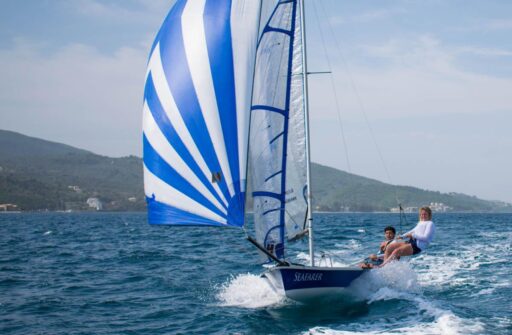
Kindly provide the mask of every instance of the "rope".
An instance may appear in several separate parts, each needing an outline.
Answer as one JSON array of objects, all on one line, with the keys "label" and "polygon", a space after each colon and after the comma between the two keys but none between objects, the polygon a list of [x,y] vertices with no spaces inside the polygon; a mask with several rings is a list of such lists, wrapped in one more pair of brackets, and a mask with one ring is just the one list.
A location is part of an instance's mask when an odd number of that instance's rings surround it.
[{"label": "rope", "polygon": [[[324,34],[322,30],[322,26],[319,24],[320,34],[321,40],[325,55],[327,64],[329,71],[329,75],[331,87],[332,91],[334,95],[335,103],[337,114],[338,123],[342,140],[342,142],[344,149],[348,172],[352,173],[348,150],[347,143],[345,136],[341,114],[341,110],[338,96],[334,81],[334,77],[332,73],[332,68],[324,37]],[[320,23],[319,17],[316,5],[316,2],[312,2],[316,19],[318,23]]]},{"label": "rope", "polygon": [[[366,110],[352,75],[351,74],[348,64],[344,56],[338,39],[335,34],[331,24],[329,20],[323,20],[327,25],[331,34],[335,46],[343,65],[350,83],[351,88],[354,92],[360,111],[363,116],[365,123],[367,127],[385,173],[389,183],[394,186],[394,184],[379,146],[377,140],[366,113]],[[396,187],[393,187],[393,191],[396,203],[401,207],[397,192]],[[328,17],[327,12],[322,4],[322,2],[318,2],[320,6],[323,13],[323,17]],[[316,12],[316,7],[314,6],[317,22],[319,22],[319,27],[321,22],[318,18],[318,14]],[[321,27],[320,29],[322,39],[323,43],[323,35]],[[317,2],[313,2],[315,5]]]}]

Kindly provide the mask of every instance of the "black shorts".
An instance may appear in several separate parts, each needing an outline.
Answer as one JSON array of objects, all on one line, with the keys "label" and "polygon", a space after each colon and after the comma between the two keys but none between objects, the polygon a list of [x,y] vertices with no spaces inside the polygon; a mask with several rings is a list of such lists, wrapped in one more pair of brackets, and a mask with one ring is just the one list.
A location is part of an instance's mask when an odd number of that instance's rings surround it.
[{"label": "black shorts", "polygon": [[410,239],[410,240],[405,243],[407,243],[411,244],[413,251],[413,255],[419,254],[421,251],[421,249],[417,246],[417,242],[416,239]]}]

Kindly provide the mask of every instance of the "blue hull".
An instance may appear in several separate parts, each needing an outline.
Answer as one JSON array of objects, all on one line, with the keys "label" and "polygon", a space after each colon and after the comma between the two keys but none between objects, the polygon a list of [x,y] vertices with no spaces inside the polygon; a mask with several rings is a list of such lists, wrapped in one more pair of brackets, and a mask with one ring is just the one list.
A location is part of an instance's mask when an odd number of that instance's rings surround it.
[{"label": "blue hull", "polygon": [[334,267],[308,267],[291,265],[293,266],[277,266],[266,271],[262,276],[268,279],[274,289],[284,294],[291,299],[304,302],[319,299],[335,299],[349,293],[347,289],[352,283],[356,279],[364,273],[363,269],[351,267],[340,268]]}]

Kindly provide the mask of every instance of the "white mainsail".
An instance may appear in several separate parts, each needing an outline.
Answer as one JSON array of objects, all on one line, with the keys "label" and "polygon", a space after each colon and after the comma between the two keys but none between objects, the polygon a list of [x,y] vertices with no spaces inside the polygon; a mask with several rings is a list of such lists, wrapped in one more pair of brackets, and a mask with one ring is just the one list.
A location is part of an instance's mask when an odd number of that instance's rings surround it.
[{"label": "white mainsail", "polygon": [[280,1],[275,8],[268,22],[264,27],[258,44],[251,111],[250,148],[250,162],[252,186],[254,202],[254,218],[257,241],[279,258],[284,258],[284,244],[304,231],[306,215],[308,209],[305,195],[307,187],[306,172],[306,142],[303,91],[304,87],[302,72],[302,46],[300,10],[297,1]]}]

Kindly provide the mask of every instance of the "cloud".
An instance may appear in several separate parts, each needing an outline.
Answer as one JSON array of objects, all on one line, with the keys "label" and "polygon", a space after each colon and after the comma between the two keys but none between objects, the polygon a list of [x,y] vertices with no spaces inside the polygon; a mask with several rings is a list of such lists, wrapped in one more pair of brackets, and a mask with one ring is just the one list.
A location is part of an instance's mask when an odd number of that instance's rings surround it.
[{"label": "cloud", "polygon": [[511,57],[512,55],[512,51],[510,50],[501,49],[495,48],[487,48],[477,47],[465,46],[467,47],[456,48],[457,52],[462,53],[466,53],[480,56],[491,57]]},{"label": "cloud", "polygon": [[[347,117],[360,114],[361,103],[373,118],[385,118],[409,115],[416,115],[436,113],[457,113],[482,114],[492,111],[506,111],[511,109],[512,103],[512,78],[477,72],[463,65],[465,53],[471,52],[486,55],[506,54],[505,52],[491,49],[478,49],[467,47],[451,47],[443,44],[441,40],[429,35],[419,35],[412,38],[391,40],[384,43],[353,46],[349,55],[343,57],[349,65],[348,69],[339,61],[333,65],[336,79],[337,90],[343,103],[344,113]],[[319,110],[327,112],[334,118],[332,111],[334,104],[332,98],[326,96],[330,89],[318,88],[311,89],[322,97],[318,99],[313,98],[320,106]],[[313,79],[313,85],[326,85],[326,81],[321,84]],[[322,117],[329,117],[325,112]]]},{"label": "cloud", "polygon": [[[389,19],[398,15],[403,15],[407,11],[401,8],[395,8],[391,9],[384,9],[365,11],[365,12],[354,15],[347,16],[343,15],[328,15],[328,21],[331,26],[335,27],[343,24],[358,23],[369,23],[371,22]],[[322,15],[327,15],[327,13],[336,13],[336,11],[328,8],[322,7],[321,11]]]},{"label": "cloud", "polygon": [[484,29],[491,30],[512,30],[512,20],[510,19],[493,19],[495,20],[490,20],[488,21],[483,25]]},{"label": "cloud", "polygon": [[459,26],[455,26],[449,29],[456,32],[471,33],[483,33],[481,32],[490,33],[502,32],[505,31],[512,30],[512,19],[481,19],[476,21]]},{"label": "cloud", "polygon": [[168,11],[174,1],[158,0],[153,0],[149,1],[143,0],[138,0],[127,2],[126,1],[118,4],[111,2],[106,2],[94,0],[80,0],[73,3],[72,10],[82,15],[96,19],[101,19],[105,20],[124,23],[129,22],[134,23],[147,21],[147,19],[161,16]]},{"label": "cloud", "polygon": [[2,128],[17,130],[32,135],[63,142],[104,154],[124,155],[140,153],[140,145],[134,142],[140,139],[140,125],[144,76],[147,56],[145,50],[125,47],[121,47],[111,54],[104,54],[91,46],[80,44],[68,44],[51,53],[45,52],[40,44],[18,39],[14,48],[7,50],[0,50],[0,60],[2,75],[0,79],[0,91]]}]

